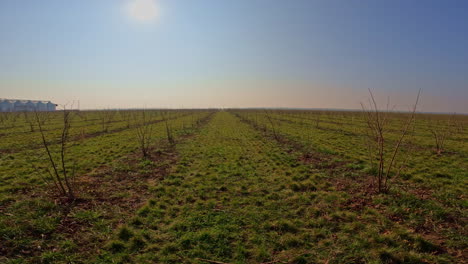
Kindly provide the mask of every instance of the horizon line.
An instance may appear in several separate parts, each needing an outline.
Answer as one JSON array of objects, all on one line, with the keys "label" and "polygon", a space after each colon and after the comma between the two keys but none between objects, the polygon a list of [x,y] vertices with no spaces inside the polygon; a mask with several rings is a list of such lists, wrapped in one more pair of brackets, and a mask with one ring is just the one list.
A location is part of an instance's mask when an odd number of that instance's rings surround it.
[{"label": "horizon line", "polygon": [[[354,112],[363,112],[362,109],[333,108],[315,108],[293,107],[199,107],[189,108],[183,107],[179,108],[169,107],[153,107],[149,108],[141,107],[136,107],[134,108],[99,108],[77,109],[69,109],[67,110],[90,111],[105,111],[128,110],[295,110],[318,111],[331,111]],[[421,114],[427,114],[450,115],[468,115],[468,113],[462,112],[443,112],[421,111],[416,111],[416,113]],[[381,112],[404,113],[412,113],[408,110],[380,110]]]}]

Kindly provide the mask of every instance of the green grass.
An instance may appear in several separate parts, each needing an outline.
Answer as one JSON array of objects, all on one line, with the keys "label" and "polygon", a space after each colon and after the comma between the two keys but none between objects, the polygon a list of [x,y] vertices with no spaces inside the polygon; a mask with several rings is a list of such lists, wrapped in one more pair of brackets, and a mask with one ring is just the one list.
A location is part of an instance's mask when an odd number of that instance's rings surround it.
[{"label": "green grass", "polygon": [[[467,134],[453,134],[447,140],[447,151],[441,155],[434,154],[426,117],[418,119],[416,129],[411,139],[412,154],[401,178],[394,182],[388,194],[368,192],[368,180],[374,171],[369,162],[364,142],[365,128],[362,117],[358,113],[320,112],[319,127],[316,121],[317,111],[276,111],[270,113],[279,142],[272,135],[272,128],[263,111],[232,111],[217,111],[207,124],[197,126],[199,120],[209,115],[208,111],[173,111],[170,123],[174,130],[177,142],[174,147],[165,144],[165,125],[157,122],[153,130],[155,141],[151,158],[143,159],[138,151],[134,127],[127,128],[126,114],[117,114],[107,133],[102,133],[101,112],[91,112],[75,120],[74,140],[70,148],[70,157],[77,161],[79,175],[93,182],[81,196],[86,202],[71,206],[55,201],[29,163],[42,161],[44,152],[33,147],[38,144],[37,132],[30,132],[28,123],[20,117],[14,125],[9,123],[0,129],[3,137],[0,160],[0,263],[208,263],[212,261],[231,263],[461,263],[467,244],[466,224]],[[397,114],[391,118],[390,143],[396,139],[402,116]],[[52,140],[60,129],[59,114],[46,123]],[[81,131],[93,136],[79,138]],[[445,116],[429,116],[445,121]],[[162,117],[155,112],[155,120]]]},{"label": "green grass", "polygon": [[[442,116],[430,116],[418,115],[414,130],[400,156],[409,158],[401,177],[394,180],[390,194],[375,199],[374,203],[385,205],[380,210],[383,214],[396,218],[409,228],[430,238],[438,235],[437,242],[445,244],[454,255],[468,246],[464,227],[467,217],[465,192],[468,181],[468,153],[467,134],[454,129],[447,139],[446,153],[435,155],[431,146],[432,139],[427,129],[428,118],[449,118]],[[364,180],[376,172],[369,162],[364,121],[358,113],[348,113],[322,114],[314,112],[282,111],[268,113],[275,119],[273,126],[278,133],[300,147],[301,151],[310,155],[322,157],[320,165],[340,158],[345,162],[340,167],[344,166],[352,171],[337,171],[331,179],[343,178],[348,179],[347,184]],[[246,111],[235,113],[259,127],[266,127],[271,136],[272,124],[267,120],[265,112],[251,112]],[[387,144],[398,137],[398,130],[404,117],[396,115],[392,119]],[[321,115],[321,122],[319,127],[315,127],[314,116]],[[457,118],[466,124],[467,118],[462,116]]]},{"label": "green grass", "polygon": [[[134,127],[120,131],[104,133],[98,136],[71,142],[67,154],[70,161],[76,163],[78,176],[85,176],[90,179],[100,179],[104,180],[100,186],[92,186],[84,190],[78,189],[78,197],[82,200],[70,205],[62,204],[54,194],[53,189],[47,188],[43,180],[32,167],[31,163],[46,164],[45,153],[42,149],[34,150],[25,149],[13,154],[1,155],[0,160],[0,177],[2,184],[0,191],[0,262],[23,263],[65,263],[85,259],[96,252],[96,248],[102,243],[125,216],[132,213],[119,214],[119,210],[126,209],[117,202],[134,199],[139,188],[147,188],[148,183],[142,179],[150,177],[144,174],[168,165],[163,162],[152,166],[151,162],[140,159]],[[188,133],[194,133],[197,120],[208,116],[208,111],[185,114],[178,113],[169,123],[172,127],[176,138],[181,138]],[[156,148],[155,154],[162,155],[161,150],[165,144],[166,130],[162,122],[153,125],[153,147]],[[91,252],[74,252],[73,247],[86,248]],[[116,183],[131,184],[129,191],[123,186],[111,186]],[[103,195],[110,198],[104,200],[98,197],[103,190],[111,193]],[[46,131],[49,140],[53,139],[54,135]],[[89,191],[95,188],[98,196]],[[117,175],[125,175],[122,182]],[[35,136],[39,132],[29,132]],[[76,129],[80,124],[73,123]],[[57,146],[52,145],[52,150]],[[139,175],[142,180],[137,180]],[[96,113],[90,113],[91,117]],[[193,122],[193,126],[187,126]],[[68,241],[65,245],[60,245]]]},{"label": "green grass", "polygon": [[[447,254],[438,252],[438,248],[405,227],[388,219],[378,211],[371,208],[356,211],[343,205],[349,197],[346,193],[337,191],[326,182],[322,170],[310,165],[297,162],[296,153],[288,153],[275,142],[265,137],[228,112],[219,112],[210,124],[194,139],[178,147],[179,161],[172,174],[164,179],[153,193],[154,200],[137,213],[139,221],[137,225],[130,224],[119,231],[107,252],[98,258],[98,263],[205,263],[202,259],[232,263],[260,263],[274,261],[283,261],[289,263],[354,263],[358,262],[373,263],[401,262],[412,263],[423,263],[430,262],[449,263],[453,259]],[[138,248],[128,236],[138,239]]]}]

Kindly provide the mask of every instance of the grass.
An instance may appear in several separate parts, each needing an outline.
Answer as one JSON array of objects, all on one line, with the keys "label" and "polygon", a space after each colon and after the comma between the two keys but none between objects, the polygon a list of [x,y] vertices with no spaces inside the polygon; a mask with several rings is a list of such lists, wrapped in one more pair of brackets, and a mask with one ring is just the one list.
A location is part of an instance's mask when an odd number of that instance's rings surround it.
[{"label": "grass", "polygon": [[[390,194],[369,202],[380,202],[385,199],[385,206],[379,211],[405,224],[408,228],[444,245],[449,245],[447,249],[453,255],[461,255],[467,245],[466,234],[464,228],[466,216],[466,201],[464,197],[467,181],[467,144],[461,144],[466,137],[463,133],[453,134],[448,140],[452,146],[450,151],[444,155],[435,155],[428,142],[431,138],[424,124],[428,121],[424,119],[416,123],[416,127],[410,142],[402,156],[409,156],[409,161],[406,165],[402,177],[394,180],[394,185]],[[279,112],[272,115],[276,118],[275,130],[284,136],[283,140],[293,145],[306,155],[320,157],[319,164],[329,163],[339,157],[343,160],[341,164],[336,161],[338,168],[329,180],[341,182],[346,188],[339,188],[344,191],[356,193],[356,189],[367,190],[369,182],[369,174],[376,174],[366,156],[364,122],[349,123],[352,118],[357,119],[356,113],[343,113],[332,115],[326,119],[322,117],[321,127],[317,128],[313,122],[313,118],[304,119],[304,115],[312,116],[318,113],[310,112],[305,114],[297,111]],[[239,116],[256,127],[267,127],[269,122],[263,113],[239,112]],[[398,127],[399,119],[391,121]],[[399,131],[394,130],[394,139]],[[344,170],[343,166],[352,171]],[[357,187],[353,186],[361,182]],[[366,195],[361,192],[361,196]]]},{"label": "grass", "polygon": [[[43,158],[31,149],[8,155],[15,158],[0,159],[2,163],[0,176],[4,182],[0,191],[0,250],[1,254],[0,262],[15,263],[64,263],[82,261],[97,253],[99,247],[122,221],[135,211],[145,200],[144,196],[151,183],[151,179],[163,176],[174,155],[165,142],[165,126],[161,123],[157,123],[153,132],[156,140],[152,147],[155,161],[161,161],[154,165],[135,154],[137,147],[136,135],[131,128],[115,133],[109,133],[72,143],[69,155],[77,164],[80,173],[78,189],[79,199],[72,204],[64,203],[49,189],[31,167],[30,162],[40,162]],[[180,140],[197,129],[195,125],[189,130],[181,125],[190,120],[199,120],[208,116],[208,112],[194,113],[195,116],[181,116],[171,121],[175,129],[175,133]],[[60,245],[66,242],[70,244]]]},{"label": "grass", "polygon": [[[138,225],[128,225],[122,230],[131,230],[132,237],[142,240],[136,250],[131,240],[116,236],[107,253],[100,255],[97,263],[203,263],[207,260],[229,263],[263,263],[281,261],[288,263],[311,263],[322,262],[335,263],[364,262],[368,263],[397,262],[424,263],[428,261],[443,263],[453,261],[450,256],[406,227],[392,221],[375,209],[369,208],[357,211],[344,205],[349,198],[348,194],[338,191],[327,182],[323,170],[314,168],[313,164],[300,163],[297,159],[297,153],[288,153],[282,147],[227,112],[219,112],[210,124],[204,128],[196,138],[178,147],[180,160],[169,177],[165,178],[154,193],[154,202],[145,206],[138,214]],[[116,242],[119,246],[118,252],[112,249]]]},{"label": "grass", "polygon": [[[445,140],[447,151],[441,155],[434,154],[429,131],[416,129],[412,136],[413,154],[401,178],[396,181],[388,194],[377,194],[369,191],[372,167],[367,158],[363,138],[365,125],[357,113],[320,112],[319,126],[314,116],[318,112],[278,111],[269,113],[269,118],[261,111],[237,111],[219,111],[211,115],[207,112],[174,112],[171,124],[176,136],[176,145],[166,145],[165,125],[161,122],[154,125],[153,133],[157,141],[148,159],[141,158],[132,126],[127,129],[126,114],[116,120],[106,133],[100,133],[76,142],[70,149],[78,161],[82,181],[81,202],[71,206],[58,203],[47,192],[39,178],[27,167],[27,161],[38,150],[30,149],[36,143],[26,123],[7,128],[1,133],[13,141],[15,131],[24,131],[16,140],[26,140],[13,151],[3,151],[0,160],[0,178],[4,183],[0,190],[0,262],[13,263],[350,263],[463,263],[466,253],[466,171],[466,134],[455,134]],[[81,127],[102,130],[98,112],[91,112],[75,130],[77,136]],[[401,120],[397,114],[392,120],[393,127],[399,127]],[[59,127],[52,119],[48,124],[52,132]],[[417,121],[417,127],[424,128],[427,119]],[[0,143],[6,150],[13,143]]]}]

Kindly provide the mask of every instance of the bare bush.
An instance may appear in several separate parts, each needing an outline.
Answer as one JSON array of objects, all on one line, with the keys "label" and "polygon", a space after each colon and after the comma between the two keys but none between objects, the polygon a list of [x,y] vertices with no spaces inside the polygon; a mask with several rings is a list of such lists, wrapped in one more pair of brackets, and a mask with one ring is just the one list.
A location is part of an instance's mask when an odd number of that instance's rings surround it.
[{"label": "bare bush", "polygon": [[149,157],[149,153],[150,145],[152,141],[152,130],[153,128],[152,123],[148,114],[144,109],[143,111],[139,112],[141,113],[140,120],[141,124],[137,126],[136,131],[138,143],[143,156],[145,158]]},{"label": "bare bush", "polygon": [[454,121],[455,117],[455,115],[451,115],[453,116],[445,122],[441,123],[440,121],[434,122],[431,118],[428,122],[429,130],[431,133],[435,141],[435,151],[437,155],[441,155],[445,150],[445,144],[446,140],[449,136],[453,135],[456,130],[456,125]]},{"label": "bare bush", "polygon": [[[380,110],[371,90],[369,89],[371,99],[368,107],[361,103],[363,111],[366,115],[366,122],[368,127],[367,131],[369,152],[371,164],[374,168],[374,160],[378,160],[378,165],[376,174],[377,184],[377,191],[380,193],[389,191],[389,180],[393,171],[396,166],[396,160],[405,137],[414,121],[417,105],[419,100],[420,92],[419,91],[414,105],[409,115],[406,119],[395,143],[392,144],[387,141],[388,137],[388,131],[387,127],[389,123],[389,116],[390,112],[388,103],[385,111]],[[397,177],[400,173],[402,166],[397,169],[395,177]]]},{"label": "bare bush", "polygon": [[101,121],[102,131],[107,133],[109,130],[110,125],[114,119],[116,112],[117,111],[109,110],[104,110],[106,111],[102,111],[100,117]]},{"label": "bare bush", "polygon": [[317,129],[320,128],[321,114],[320,112],[316,112],[315,115],[315,126]]},{"label": "bare bush", "polygon": [[8,117],[8,113],[4,113],[0,112],[0,124],[1,128],[5,128],[7,127],[6,123],[7,125]]},{"label": "bare bush", "polygon": [[165,124],[167,139],[169,143],[171,145],[175,143],[175,141],[173,135],[172,130],[168,122],[168,117],[167,119],[166,113],[162,112],[161,114],[164,122]]},{"label": "bare bush", "polygon": [[273,134],[275,139],[278,140],[279,140],[279,137],[277,131],[276,126],[271,117],[268,111],[265,110],[265,113],[266,117],[270,124],[271,125]]},{"label": "bare bush", "polygon": [[67,144],[69,141],[69,133],[71,125],[71,112],[65,109],[63,111],[63,127],[60,136],[58,153],[53,153],[49,143],[46,138],[45,131],[42,124],[40,114],[35,112],[36,121],[38,126],[42,141],[42,145],[47,155],[48,163],[45,167],[37,168],[38,170],[43,169],[46,171],[48,176],[43,178],[49,186],[53,186],[61,195],[71,201],[75,200],[76,172],[75,167],[77,166],[73,165],[70,172],[68,164],[67,153]]},{"label": "bare bush", "polygon": [[132,127],[131,126],[131,112],[128,110],[120,110],[119,112],[121,117],[123,121],[125,121],[127,129],[128,128]]},{"label": "bare bush", "polygon": [[81,111],[77,111],[75,112],[78,117],[82,120],[86,122],[88,121],[88,114],[85,112]]},{"label": "bare bush", "polygon": [[[26,121],[26,123],[28,123],[30,130],[30,132],[34,132],[35,131],[34,126],[35,121],[34,119],[34,115],[33,117],[32,113],[24,112],[24,117]],[[36,111],[36,116],[37,118],[38,114]],[[43,123],[42,119],[39,122]]]}]

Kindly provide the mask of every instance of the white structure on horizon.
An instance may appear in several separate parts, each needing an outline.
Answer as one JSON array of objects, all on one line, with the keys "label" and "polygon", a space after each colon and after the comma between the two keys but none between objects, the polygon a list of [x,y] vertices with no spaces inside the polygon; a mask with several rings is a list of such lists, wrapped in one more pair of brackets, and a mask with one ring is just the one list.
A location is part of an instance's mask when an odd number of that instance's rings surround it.
[{"label": "white structure on horizon", "polygon": [[22,100],[12,99],[0,99],[0,112],[22,112],[45,111],[55,111],[57,105],[49,101]]}]

